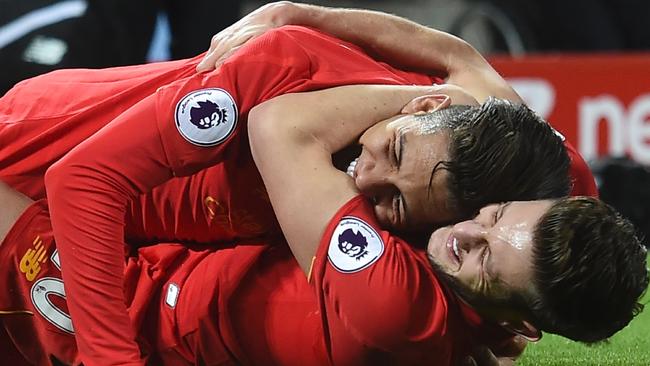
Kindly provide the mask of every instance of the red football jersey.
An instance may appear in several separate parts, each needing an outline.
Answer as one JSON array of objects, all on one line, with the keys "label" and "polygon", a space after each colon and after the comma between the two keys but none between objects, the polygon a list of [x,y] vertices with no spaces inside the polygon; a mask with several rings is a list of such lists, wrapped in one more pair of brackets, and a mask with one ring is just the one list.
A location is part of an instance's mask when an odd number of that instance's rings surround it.
[{"label": "red football jersey", "polygon": [[[228,249],[194,251],[179,245],[157,245],[140,249],[138,260],[130,262],[127,268],[127,276],[140,278],[135,298],[151,299],[152,304],[140,330],[149,344],[142,347],[151,353],[150,361],[155,364],[178,365],[210,364],[231,365],[326,365],[328,361],[324,340],[326,336],[322,327],[315,296],[304,275],[286,245],[262,246],[259,242],[243,243]],[[158,263],[174,263],[168,257],[178,257],[172,272],[159,277],[165,266]],[[143,284],[143,278],[150,278],[147,284]]]},{"label": "red football jersey", "polygon": [[[138,331],[138,341],[152,364],[176,365],[212,364],[216,360],[227,361],[232,364],[274,364],[291,365],[324,364],[325,360],[322,344],[323,335],[314,295],[286,245],[267,247],[264,242],[242,243],[234,248],[215,250],[192,250],[181,244],[160,244],[140,249],[137,257],[129,258],[126,266],[124,291],[131,320]],[[3,290],[0,296],[0,348],[5,361],[12,365],[79,364],[74,328],[69,315],[59,259],[45,202],[39,201],[29,206],[16,222],[0,245],[0,280]],[[293,349],[301,342],[310,346],[303,349]]]},{"label": "red football jersey", "polygon": [[285,244],[275,243],[266,247],[255,242],[241,243],[230,249],[194,251],[178,245],[159,245],[140,249],[138,259],[130,262],[127,268],[127,283],[138,283],[134,298],[153,301],[143,322],[136,320],[149,343],[147,347],[154,363],[177,365],[205,364],[296,365],[341,365],[409,364],[456,365],[478,344],[498,346],[512,336],[494,325],[483,322],[473,310],[460,301],[440,283],[422,250],[415,249],[402,240],[379,228],[370,205],[362,196],[357,196],[342,207],[328,225],[316,256],[310,285]]},{"label": "red football jersey", "polygon": [[[35,200],[45,198],[44,176],[46,169],[77,145],[92,135],[144,97],[153,93],[160,87],[192,74],[201,57],[186,60],[102,70],[61,70],[20,82],[0,100],[0,179]],[[184,240],[207,243],[225,242],[275,231],[277,226],[262,185],[232,197],[228,186],[214,183],[224,180],[223,175],[229,174],[232,181],[257,181],[257,171],[252,163],[228,172],[225,166],[215,166],[189,177],[175,179],[130,202],[125,223],[125,235],[130,241],[149,242],[164,240]]]},{"label": "red football jersey", "polygon": [[[355,197],[334,216],[319,250],[314,271],[314,281],[310,285],[285,243],[240,242],[234,247],[222,249],[191,249],[181,244],[161,244],[139,249],[137,257],[129,258],[126,265],[124,291],[131,321],[137,331],[139,344],[151,364],[178,365],[213,364],[230,365],[374,365],[379,363],[451,365],[476,343],[493,344],[505,334],[483,324],[441,287],[424,254],[377,227],[371,208],[361,197]],[[12,365],[51,364],[53,359],[65,364],[79,364],[73,326],[68,313],[58,256],[45,203],[40,201],[26,209],[0,246],[0,281],[5,289],[0,296],[0,319],[6,332],[0,335],[0,347]],[[341,235],[350,243],[360,243],[355,238],[364,240],[364,250],[342,252],[339,248]]]},{"label": "red football jersey", "polygon": [[428,260],[425,250],[415,249],[403,240],[381,229],[375,217],[373,207],[361,196],[357,196],[341,208],[327,226],[316,256],[312,274],[324,328],[328,333],[326,340],[331,363],[340,365],[378,364],[413,365],[458,365],[477,344],[496,345],[512,336],[492,325],[484,324],[475,312],[461,302],[441,283]]},{"label": "red football jersey", "polygon": [[79,69],[60,70],[25,80],[17,84],[0,99],[0,179],[34,200],[45,198],[43,179],[46,169],[65,154],[145,96],[152,94],[159,87],[194,73],[194,67],[201,60],[198,56],[192,59],[161,63],[113,68],[99,71]]},{"label": "red football jersey", "polygon": [[[215,199],[226,215],[231,215],[242,207],[255,217],[254,222],[259,223],[261,218],[273,217],[270,205],[253,198],[262,186],[260,177],[254,169],[246,134],[246,116],[252,107],[275,96],[291,92],[306,91],[351,84],[430,84],[432,79],[422,75],[399,71],[373,60],[354,46],[314,31],[299,27],[285,27],[269,32],[248,44],[216,71],[208,74],[197,74],[162,87],[113,120],[110,124],[72,150],[49,170],[46,177],[52,220],[62,260],[71,311],[76,320],[78,343],[86,364],[105,363],[107,359],[114,359],[116,363],[135,363],[139,356],[133,342],[135,335],[126,316],[122,287],[122,245],[124,234],[122,224],[129,200],[176,176],[192,174],[205,167],[216,165],[222,166],[225,172],[223,179],[212,183],[224,193]],[[164,219],[191,225],[194,218],[178,211],[181,216]],[[194,199],[203,204],[204,197],[197,195]]]}]

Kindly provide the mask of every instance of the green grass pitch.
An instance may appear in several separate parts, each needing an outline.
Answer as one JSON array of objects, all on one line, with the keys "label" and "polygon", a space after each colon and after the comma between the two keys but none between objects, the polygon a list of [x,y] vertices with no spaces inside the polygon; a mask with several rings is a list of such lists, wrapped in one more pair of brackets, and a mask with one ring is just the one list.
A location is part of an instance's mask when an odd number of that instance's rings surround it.
[{"label": "green grass pitch", "polygon": [[605,343],[593,346],[586,346],[557,336],[545,335],[540,342],[528,345],[521,359],[517,362],[517,366],[549,366],[582,365],[650,366],[650,290],[645,296],[642,302],[645,306],[645,310],[639,315],[625,328]]}]

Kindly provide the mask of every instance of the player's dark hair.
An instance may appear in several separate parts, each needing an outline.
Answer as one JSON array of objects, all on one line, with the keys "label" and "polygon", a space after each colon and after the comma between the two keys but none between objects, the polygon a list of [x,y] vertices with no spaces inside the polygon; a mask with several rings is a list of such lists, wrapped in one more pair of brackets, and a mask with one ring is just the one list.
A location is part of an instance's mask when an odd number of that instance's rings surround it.
[{"label": "player's dark hair", "polygon": [[463,217],[470,216],[487,204],[506,201],[558,198],[567,195],[570,189],[569,167],[570,159],[562,140],[552,128],[534,112],[524,105],[490,97],[483,105],[466,111],[453,122],[450,143],[450,160],[440,163],[434,170],[439,168],[449,171],[448,184],[452,206]]},{"label": "player's dark hair", "polygon": [[638,302],[648,286],[648,271],[646,267],[646,250],[635,235],[633,225],[610,206],[597,199],[589,197],[573,197],[556,201],[540,220],[534,232],[534,285],[537,295],[528,305],[532,323],[541,330],[561,335],[576,341],[591,343],[606,339],[627,325],[644,307]]}]

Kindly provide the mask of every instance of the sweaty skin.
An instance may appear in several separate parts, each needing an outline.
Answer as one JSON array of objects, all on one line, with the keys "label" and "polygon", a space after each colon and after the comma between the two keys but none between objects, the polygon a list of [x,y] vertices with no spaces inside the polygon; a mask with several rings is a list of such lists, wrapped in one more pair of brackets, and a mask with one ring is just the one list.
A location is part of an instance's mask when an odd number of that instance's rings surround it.
[{"label": "sweaty skin", "polygon": [[532,241],[532,237],[531,230],[526,223],[518,223],[518,224],[501,227],[499,229],[499,233],[497,237],[505,242],[509,244],[514,248],[518,250],[524,250],[526,246],[531,245]]}]

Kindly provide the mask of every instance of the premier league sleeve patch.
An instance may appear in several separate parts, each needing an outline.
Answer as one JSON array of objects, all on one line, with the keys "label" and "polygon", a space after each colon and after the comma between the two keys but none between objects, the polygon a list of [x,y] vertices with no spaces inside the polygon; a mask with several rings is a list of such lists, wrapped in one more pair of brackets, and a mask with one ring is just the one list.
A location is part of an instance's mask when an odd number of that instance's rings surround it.
[{"label": "premier league sleeve patch", "polygon": [[384,251],[384,243],[380,236],[370,225],[358,218],[350,216],[341,219],[334,232],[330,240],[328,251],[328,261],[339,271],[345,273],[354,273],[368,267],[380,258]]},{"label": "premier league sleeve patch", "polygon": [[231,135],[235,128],[237,123],[238,114],[237,107],[231,95],[225,90],[218,88],[209,88],[194,91],[184,96],[178,103],[175,110],[175,118],[176,126],[181,135],[188,141],[193,144],[206,147],[218,145]]}]

